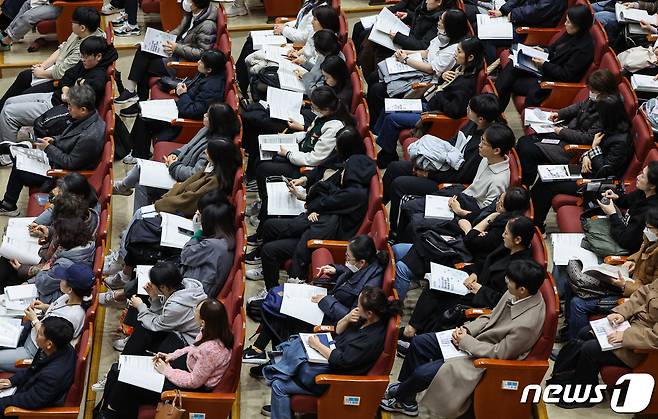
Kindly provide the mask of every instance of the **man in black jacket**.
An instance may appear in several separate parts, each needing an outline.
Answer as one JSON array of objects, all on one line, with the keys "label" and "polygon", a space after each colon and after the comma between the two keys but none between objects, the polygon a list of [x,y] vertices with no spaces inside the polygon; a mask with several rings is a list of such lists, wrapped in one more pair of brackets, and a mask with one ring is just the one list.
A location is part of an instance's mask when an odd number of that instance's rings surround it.
[{"label": "man in black jacket", "polygon": [[29,368],[20,371],[8,379],[0,379],[0,389],[15,387],[15,394],[0,398],[0,413],[8,406],[14,406],[26,409],[36,409],[53,406],[63,402],[69,389],[73,385],[76,363],[76,354],[74,348],[70,345],[74,332],[71,322],[61,317],[50,316],[42,320],[37,335],[37,344],[39,348]]},{"label": "man in black jacket", "polygon": [[[103,149],[105,138],[105,123],[94,108],[95,94],[91,87],[86,84],[74,85],[67,91],[69,113],[73,121],[62,134],[55,137],[38,138],[34,143],[34,147],[44,151],[52,168],[74,170],[95,169]],[[21,170],[19,170],[15,164],[10,174],[4,198],[0,205],[0,215],[17,216],[19,211],[16,205],[21,191],[24,186],[42,186],[51,179],[42,175]]]}]

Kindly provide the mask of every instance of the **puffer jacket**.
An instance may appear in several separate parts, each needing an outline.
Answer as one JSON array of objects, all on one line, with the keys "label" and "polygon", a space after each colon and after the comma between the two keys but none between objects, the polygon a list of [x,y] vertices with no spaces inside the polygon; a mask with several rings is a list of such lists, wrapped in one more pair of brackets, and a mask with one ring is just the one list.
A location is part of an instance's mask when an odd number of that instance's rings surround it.
[{"label": "puffer jacket", "polygon": [[585,101],[573,104],[558,111],[558,119],[564,120],[568,125],[560,131],[559,139],[570,144],[574,144],[591,145],[595,134],[602,130],[598,113],[596,107],[596,102],[589,99]]},{"label": "puffer jacket", "polygon": [[170,165],[168,169],[171,176],[177,181],[182,182],[196,173],[203,171],[208,163],[205,151],[207,147],[207,139],[208,129],[203,126],[190,141],[170,154],[177,156],[177,160]]},{"label": "puffer jacket", "polygon": [[[199,16],[193,18],[191,13],[186,13],[178,26],[171,33],[177,35],[177,44],[172,57],[176,60],[191,61],[195,61],[199,60],[203,52],[212,48],[216,42],[217,36],[217,9],[211,6],[201,12]],[[189,23],[194,19],[191,29]]]},{"label": "puffer jacket", "polygon": [[441,7],[429,12],[426,7],[426,2],[423,2],[416,10],[413,15],[410,32],[408,36],[398,32],[393,39],[393,42],[401,48],[409,50],[422,50],[427,49],[432,39],[436,37],[437,33],[437,23],[442,14],[446,11]]}]

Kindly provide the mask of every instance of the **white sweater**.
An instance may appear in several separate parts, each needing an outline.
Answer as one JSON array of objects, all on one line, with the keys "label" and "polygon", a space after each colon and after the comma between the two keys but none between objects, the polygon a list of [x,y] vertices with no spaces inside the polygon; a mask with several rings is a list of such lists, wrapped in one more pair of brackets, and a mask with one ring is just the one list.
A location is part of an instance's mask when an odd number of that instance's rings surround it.
[{"label": "white sweater", "polygon": [[506,156],[504,161],[493,164],[489,164],[487,159],[482,159],[479,166],[475,177],[470,186],[463,191],[464,194],[472,197],[477,201],[479,208],[484,208],[492,202],[509,187],[510,181],[509,159]]},{"label": "white sweater", "polygon": [[[321,133],[314,147],[313,151],[309,152],[292,151],[288,153],[288,160],[293,164],[297,166],[315,166],[321,163],[328,158],[336,146],[336,133],[345,126],[341,120],[331,120],[329,121],[325,122],[321,129]],[[311,130],[316,121],[314,121],[308,129]]]}]

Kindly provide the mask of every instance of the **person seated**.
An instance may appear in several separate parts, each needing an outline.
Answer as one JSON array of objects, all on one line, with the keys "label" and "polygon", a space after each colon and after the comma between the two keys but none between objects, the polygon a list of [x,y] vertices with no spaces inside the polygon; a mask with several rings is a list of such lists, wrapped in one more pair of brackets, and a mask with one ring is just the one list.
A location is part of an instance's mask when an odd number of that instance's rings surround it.
[{"label": "person seated", "polygon": [[[658,40],[652,44],[644,45],[639,45],[622,51],[617,54],[617,59],[621,68],[621,74],[626,77],[630,77],[635,74],[656,76],[658,73]],[[649,34],[654,34],[658,33],[658,29],[648,21],[642,20],[640,23],[641,28]],[[653,24],[658,24],[658,17],[656,17]]]},{"label": "person seated", "polygon": [[[51,167],[55,169],[78,170],[94,170],[103,150],[105,139],[105,123],[94,108],[95,99],[93,90],[86,84],[74,85],[68,92],[69,112],[74,122],[61,134],[54,137],[38,138],[34,144],[35,148],[43,151],[47,157]],[[15,164],[11,169],[4,197],[0,205],[0,216],[17,216],[21,213],[16,205],[23,187],[40,187],[47,183],[51,186],[51,177],[20,170]]]},{"label": "person seated", "polygon": [[[198,61],[204,52],[214,47],[217,37],[217,9],[211,5],[210,0],[190,0],[182,3],[191,10],[185,12],[179,25],[169,33],[176,35],[176,41],[167,41],[161,46],[168,57],[164,57],[142,50],[140,46],[135,53],[127,81],[120,83],[124,88],[114,101],[118,104],[134,103],[140,100],[147,100],[149,96],[149,81],[150,77],[174,76],[174,70],[167,67],[167,63],[174,61]],[[118,36],[130,36],[139,35],[140,31],[136,21],[138,1],[128,0],[126,8],[128,15],[126,20],[121,27],[113,21],[115,27],[114,34]]]},{"label": "person seated", "polygon": [[419,195],[430,194],[436,191],[437,185],[441,183],[472,183],[482,158],[478,151],[482,133],[494,122],[504,123],[500,114],[496,95],[488,93],[475,96],[469,100],[467,111],[468,122],[451,138],[447,140],[452,146],[456,146],[461,135],[468,140],[461,151],[465,162],[456,170],[451,167],[441,171],[426,170],[416,167],[412,161],[408,160],[393,161],[388,165],[383,177],[383,202],[386,206],[390,201],[389,212],[389,219],[392,225],[397,225],[400,203],[403,195]]},{"label": "person seated", "polygon": [[414,309],[408,324],[403,330],[401,338],[408,341],[412,337],[419,334],[446,330],[462,324],[464,320],[464,310],[471,307],[482,308],[493,308],[505,292],[506,272],[511,262],[519,260],[532,260],[531,242],[535,232],[534,227],[531,220],[524,216],[519,216],[508,221],[503,234],[503,243],[495,249],[482,261],[482,259],[471,265],[467,265],[464,269],[469,275],[464,281],[465,287],[469,290],[468,294],[462,296],[441,291],[428,289],[423,290]]},{"label": "person seated", "polygon": [[[77,84],[85,84],[94,94],[90,105],[83,116],[94,115],[94,108],[100,104],[104,97],[106,83],[108,79],[107,68],[119,57],[115,48],[107,43],[104,38],[97,36],[90,36],[80,43],[80,49],[82,58],[77,64],[66,71],[53,92],[25,94],[9,98],[0,112],[0,139],[9,143],[17,141],[17,133],[22,126],[32,126],[37,118],[48,111],[56,107],[62,110],[66,110],[66,105],[70,103],[70,89]],[[86,163],[94,163],[93,154],[87,157]],[[102,133],[96,136],[102,141],[103,137]],[[97,116],[102,123],[103,116]],[[9,154],[3,148],[2,154]],[[81,119],[76,117],[71,114],[72,119]],[[75,170],[80,168],[70,168]]]},{"label": "person seated", "polygon": [[[454,186],[440,190],[432,195],[450,196],[449,208],[457,217],[464,218],[468,216],[473,212],[478,212],[492,203],[509,187],[510,179],[509,159],[506,155],[514,145],[515,139],[512,130],[505,124],[493,123],[482,134],[479,146],[479,152],[482,157],[472,183],[464,189],[463,186]],[[406,230],[407,226],[411,221],[410,228],[415,230],[419,225],[424,225],[425,197],[423,196],[404,203],[401,208],[400,222],[397,226],[391,223],[391,230],[397,227],[402,242],[411,242],[407,238],[413,236]],[[437,224],[434,219],[431,224]]]},{"label": "person seated", "polygon": [[[180,82],[176,87],[178,118],[202,119],[210,104],[214,102],[223,102],[225,97],[226,76],[225,72],[226,58],[220,50],[209,50],[204,52],[197,65],[198,75],[188,82]],[[136,117],[128,141],[132,146],[131,157],[146,159],[151,158],[151,144],[155,138],[159,141],[175,141],[183,128],[173,126],[168,122],[147,118],[139,115],[140,105],[136,103],[128,108],[121,110],[120,115],[127,117]]]},{"label": "person seated", "polygon": [[[442,83],[436,87],[436,92],[428,102],[424,102],[423,107],[424,111],[438,112],[455,119],[467,116],[467,109],[470,99],[476,95],[478,75],[482,69],[484,64],[482,56],[482,44],[478,38],[473,37],[462,40],[458,45],[455,54],[456,67],[451,70],[444,71],[441,77]],[[377,157],[378,168],[386,168],[390,162],[398,159],[396,148],[400,131],[406,128],[413,128],[421,119],[421,114],[413,112],[395,112],[391,113],[380,113],[373,130],[377,135],[377,144],[382,148]]]},{"label": "person seated", "polygon": [[[546,51],[549,55],[546,61],[539,58],[532,58],[532,62],[538,67],[541,77],[529,72],[514,67],[511,60],[501,69],[495,83],[496,89],[498,93],[501,112],[505,110],[512,94],[525,96],[524,108],[540,105],[542,101],[549,96],[550,90],[540,88],[540,81],[568,82],[579,83],[594,60],[594,41],[589,32],[593,22],[593,18],[589,8],[584,5],[576,5],[567,9],[567,16],[565,24],[566,32],[547,47]],[[558,1],[549,1],[555,4],[563,4]]]},{"label": "person seated", "polygon": [[630,273],[630,280],[626,280],[621,274],[617,277],[609,277],[609,282],[600,280],[585,273],[581,262],[577,260],[570,260],[566,268],[570,286],[567,290],[565,301],[565,319],[568,324],[568,332],[571,339],[576,338],[578,334],[588,323],[590,315],[601,312],[599,305],[602,301],[609,300],[616,301],[622,297],[628,298],[639,288],[654,281],[658,276],[658,235],[658,207],[652,207],[647,210],[642,245],[637,252],[629,256],[626,262],[621,266]]},{"label": "person seated", "polygon": [[[366,235],[359,235],[349,242],[346,251],[346,260],[344,265],[338,264],[327,265],[320,267],[315,277],[315,283],[320,284],[329,282],[335,282],[334,286],[328,291],[327,295],[318,295],[311,297],[311,301],[318,304],[318,308],[324,313],[322,324],[333,325],[346,315],[357,306],[358,296],[365,287],[382,287],[384,271],[388,262],[388,254],[384,251],[377,251],[373,239]],[[259,328],[260,332],[256,341],[243,352],[243,363],[252,364],[264,364],[267,360],[265,349],[270,342],[273,348],[294,334],[303,331],[309,331],[308,324],[283,315],[279,311],[272,315],[264,307],[261,311],[263,318]],[[269,292],[282,296],[284,287],[280,285],[269,290]],[[250,369],[250,376],[258,376],[262,374],[262,368]]]},{"label": "person seated", "polygon": [[[509,220],[522,215],[530,208],[530,194],[524,187],[512,186],[499,196],[496,202],[483,209],[477,217],[472,217],[472,223],[468,218],[459,219],[457,223],[458,230],[453,228],[445,232],[452,237],[463,237],[461,241],[456,241],[455,246],[461,242],[473,261],[482,262],[492,252],[503,243],[502,237],[506,226]],[[405,243],[394,244],[393,249],[396,259],[396,278],[395,285],[400,300],[404,301],[411,282],[417,278],[421,278],[428,270],[432,261],[439,263],[444,261],[435,260],[435,250],[425,240],[424,235],[414,238],[413,244]],[[466,260],[451,260],[452,264],[466,262]],[[447,245],[452,244],[448,240]]]},{"label": "person seated", "polygon": [[174,262],[164,261],[155,264],[149,271],[149,281],[144,287],[148,295],[149,306],[139,296],[133,295],[130,300],[131,308],[124,322],[128,325],[133,327],[133,333],[129,336],[115,341],[113,345],[115,349],[120,351],[125,355],[145,355],[149,352],[164,352],[169,353],[193,343],[200,329],[200,325],[195,320],[195,307],[207,297],[199,280],[183,277]]},{"label": "person seated", "polygon": [[[222,302],[208,298],[197,304],[194,310],[194,319],[200,330],[194,341],[183,347],[170,352],[158,352],[154,357],[154,369],[165,376],[163,391],[177,389],[207,392],[217,386],[229,367],[234,339],[225,306]],[[119,369],[115,363],[108,374],[103,395],[103,405],[99,417],[103,419],[136,418],[141,405],[157,405],[160,401],[160,393],[118,381]]]},{"label": "person seated", "polygon": [[[623,35],[625,23],[618,21],[615,10],[616,1],[604,0],[592,2],[591,6],[594,13],[594,17],[603,27],[606,33],[611,46],[617,45],[618,39],[621,33]],[[652,1],[626,1],[622,3],[624,8],[645,10],[650,15],[655,15],[658,10],[658,5]],[[642,28],[650,32],[651,24],[649,21],[640,22]],[[654,23],[656,22],[654,17]]]},{"label": "person seated", "polygon": [[[535,182],[537,175],[537,166],[543,164],[564,164],[569,162],[570,157],[564,150],[564,144],[592,145],[595,134],[601,130],[601,125],[597,103],[599,96],[612,95],[619,95],[616,78],[608,69],[600,69],[591,73],[587,81],[589,92],[589,98],[581,102],[575,103],[550,114],[549,119],[558,124],[552,133],[534,134],[519,138],[516,148],[522,168],[522,180],[524,185],[530,186]],[[560,140],[559,144],[546,144],[543,139],[556,139]]]},{"label": "person seated", "polygon": [[352,238],[363,221],[368,208],[368,192],[372,176],[376,173],[375,163],[369,157],[362,155],[352,155],[345,163],[344,169],[330,178],[316,183],[309,188],[306,197],[305,212],[293,218],[272,218],[264,222],[261,258],[262,268],[247,271],[246,276],[250,279],[263,279],[268,290],[278,285],[279,268],[287,259],[292,258],[292,265],[289,271],[289,282],[302,283],[306,279],[311,253],[307,246],[308,239],[322,239],[345,240]]},{"label": "person seated", "polygon": [[[71,346],[75,347],[85,325],[85,311],[91,304],[91,296],[95,278],[90,266],[83,264],[75,263],[67,267],[57,266],[54,273],[54,277],[59,278],[59,288],[62,295],[49,304],[37,299],[31,303],[25,311],[25,317],[29,322],[24,323],[24,332],[28,338],[19,341],[19,345],[16,349],[4,348],[0,349],[0,370],[14,372],[20,370],[15,364],[17,360],[28,358],[34,358],[39,348],[37,337],[38,331],[45,319],[52,317],[58,317],[66,319],[72,324],[74,332],[70,340]],[[44,314],[38,315],[36,310],[40,310]]]},{"label": "person seated", "polygon": [[[602,368],[608,366],[627,368],[635,368],[643,362],[647,354],[634,351],[637,350],[658,350],[658,340],[656,335],[658,304],[658,281],[654,280],[636,290],[626,302],[612,309],[612,313],[608,315],[607,319],[613,327],[626,321],[630,322],[630,328],[610,333],[607,337],[609,344],[621,344],[620,348],[606,351],[602,349],[589,324],[584,327],[575,340],[570,341],[565,347],[569,349],[563,356],[559,354],[555,363],[552,376],[547,383],[591,385],[593,387],[599,383],[598,375]],[[559,401],[556,406],[567,409],[593,406],[592,402],[571,402]],[[568,351],[570,356],[565,356]]]},{"label": "person seated", "polygon": [[331,349],[323,345],[317,336],[309,336],[308,345],[320,353],[329,362],[325,364],[317,364],[308,362],[304,347],[299,337],[293,338],[276,347],[283,352],[281,361],[265,367],[263,373],[271,390],[271,405],[263,406],[262,411],[271,414],[272,419],[284,419],[293,418],[289,399],[296,394],[309,394],[320,395],[327,387],[315,385],[315,376],[325,373],[352,375],[363,375],[370,370],[384,349],[387,326],[390,317],[398,314],[400,310],[397,301],[389,301],[381,288],[365,287],[359,295],[358,306],[341,319],[336,326],[335,348]]},{"label": "person seated", "polygon": [[38,328],[35,341],[38,349],[34,355],[31,366],[20,370],[10,378],[0,378],[0,389],[4,390],[16,386],[16,393],[0,398],[0,407],[1,411],[10,406],[14,406],[25,409],[37,409],[61,405],[74,382],[76,367],[76,353],[70,342],[74,334],[74,329],[70,321],[65,318],[51,315],[43,320]]},{"label": "person seated", "polygon": [[[621,99],[613,94],[597,98],[597,106],[601,130],[595,134],[591,149],[581,156],[581,173],[584,178],[605,178],[610,177],[619,178],[625,171],[633,153],[633,148],[629,132],[629,124],[627,115]],[[566,181],[544,182],[538,180],[531,189],[532,198],[534,205],[535,223],[543,231],[546,217],[550,209],[553,197],[558,194],[577,195],[579,187],[576,181]],[[642,237],[638,235],[635,240],[637,244],[636,250]]]},{"label": "person seated", "polygon": [[[411,90],[414,83],[431,81],[435,79],[441,79],[443,72],[450,70],[456,65],[456,51],[460,42],[468,36],[468,29],[466,15],[460,9],[452,9],[442,13],[438,23],[438,32],[436,37],[431,40],[427,49],[418,51],[398,49],[394,55],[394,59],[416,70],[401,74],[390,74],[385,60],[378,64],[378,71],[369,78],[367,100],[373,126],[384,109],[385,98],[394,97],[402,97]],[[420,54],[421,60],[411,58],[412,54]]]},{"label": "person seated", "polygon": [[[72,32],[65,42],[46,59],[40,63],[20,72],[13,83],[7,90],[0,100],[0,110],[4,107],[5,102],[10,98],[15,96],[32,93],[43,93],[55,91],[54,80],[60,80],[66,71],[80,61],[80,45],[82,41],[90,36],[104,36],[104,32],[100,28],[100,16],[97,10],[90,7],[77,7],[72,14]],[[34,79],[39,80],[38,84],[32,85]]]},{"label": "person seated", "polygon": [[545,272],[536,262],[528,260],[518,260],[510,263],[505,276],[506,290],[495,306],[492,313],[484,315],[453,330],[452,343],[457,349],[467,352],[467,356],[444,360],[435,333],[426,333],[413,338],[398,377],[398,382],[389,384],[379,407],[386,411],[414,416],[418,415],[417,394],[428,389],[421,403],[438,417],[459,417],[469,409],[473,393],[485,370],[474,365],[473,361],[478,358],[488,358],[504,360],[524,359],[538,340],[542,332],[545,316],[545,303],[539,290],[545,278]]},{"label": "person seated", "polygon": [[[387,7],[393,14],[404,22],[408,24],[413,17],[415,11],[421,3],[421,0],[401,0]],[[357,52],[362,50],[362,45],[369,37],[372,26],[366,29],[359,19],[353,26],[351,36],[351,38],[355,46]]]}]

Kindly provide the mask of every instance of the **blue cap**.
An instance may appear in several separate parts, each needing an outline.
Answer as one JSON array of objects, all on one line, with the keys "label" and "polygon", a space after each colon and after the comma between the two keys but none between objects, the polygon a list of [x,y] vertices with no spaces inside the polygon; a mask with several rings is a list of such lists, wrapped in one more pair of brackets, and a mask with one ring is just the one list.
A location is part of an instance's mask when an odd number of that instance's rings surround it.
[{"label": "blue cap", "polygon": [[93,287],[95,278],[92,269],[87,265],[76,263],[66,268],[61,266],[55,267],[53,272],[55,277],[61,280],[66,280],[69,286],[75,289],[90,289]]}]

